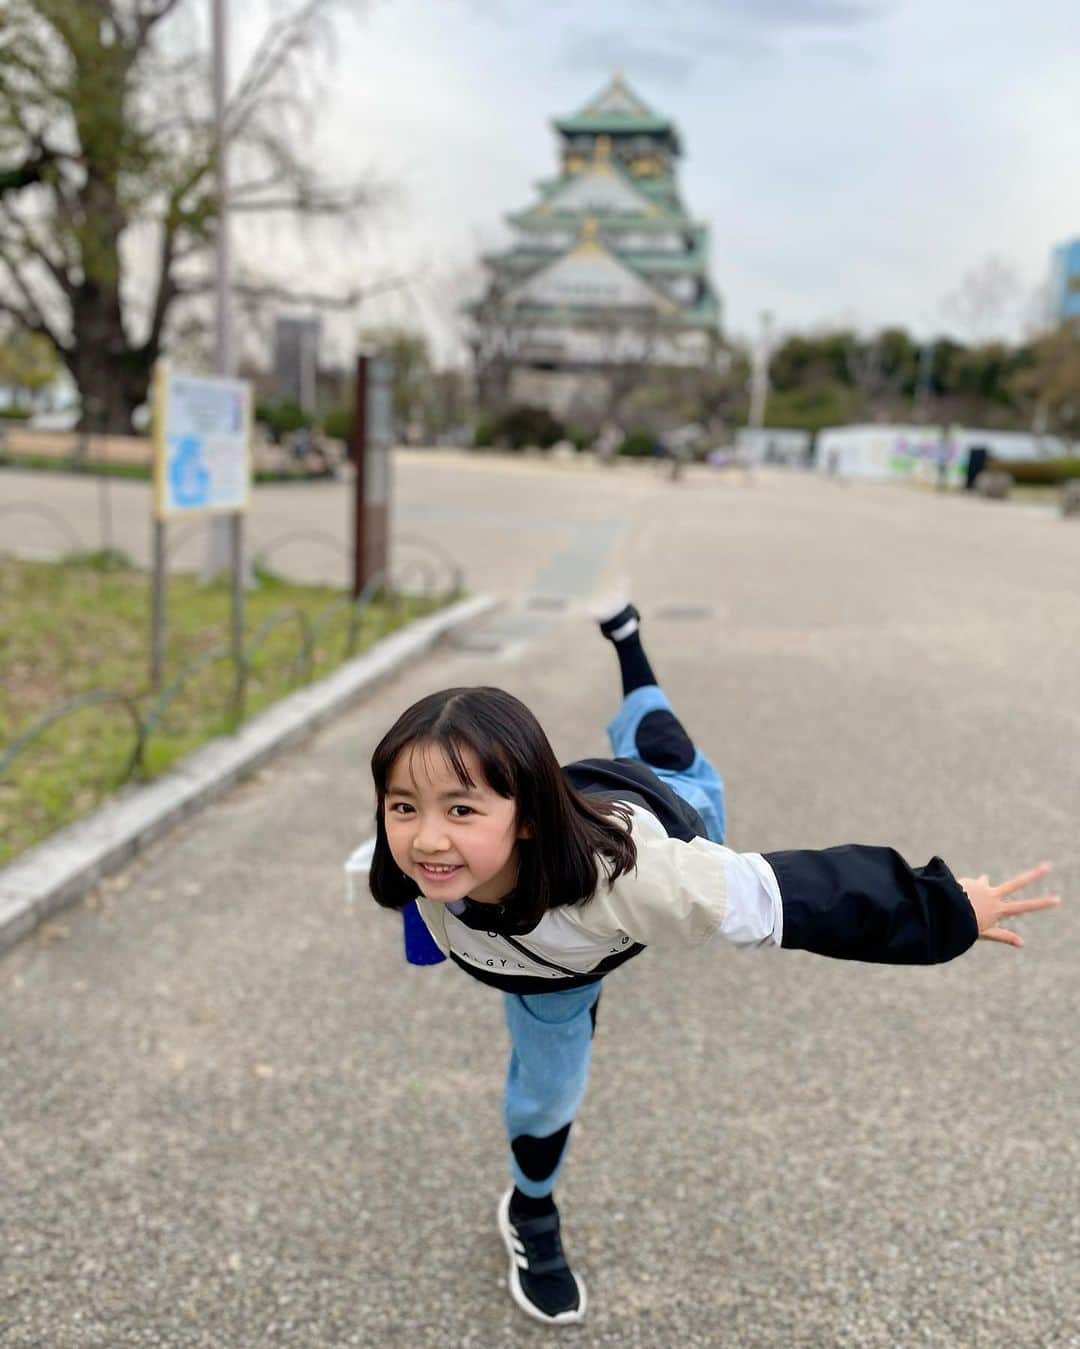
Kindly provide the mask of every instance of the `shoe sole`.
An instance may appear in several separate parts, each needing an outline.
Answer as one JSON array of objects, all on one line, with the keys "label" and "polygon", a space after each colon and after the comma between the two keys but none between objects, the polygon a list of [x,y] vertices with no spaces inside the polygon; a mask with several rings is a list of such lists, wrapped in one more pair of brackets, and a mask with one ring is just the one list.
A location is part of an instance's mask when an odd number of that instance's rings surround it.
[{"label": "shoe sole", "polygon": [[583,1280],[571,1270],[571,1274],[577,1287],[579,1295],[579,1304],[576,1309],[551,1316],[546,1315],[527,1298],[521,1286],[509,1215],[509,1206],[512,1190],[508,1190],[500,1200],[497,1211],[498,1227],[509,1257],[508,1287],[512,1297],[519,1308],[532,1318],[548,1325],[566,1325],[579,1323],[584,1319],[586,1308],[586,1290]]}]

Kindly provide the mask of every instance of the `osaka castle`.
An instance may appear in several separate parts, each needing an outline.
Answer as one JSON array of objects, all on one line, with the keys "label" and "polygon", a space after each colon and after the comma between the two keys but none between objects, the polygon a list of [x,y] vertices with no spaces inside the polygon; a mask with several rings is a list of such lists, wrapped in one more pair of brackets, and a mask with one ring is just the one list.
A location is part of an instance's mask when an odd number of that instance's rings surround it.
[{"label": "osaka castle", "polygon": [[535,201],[506,218],[514,238],[506,250],[483,257],[489,280],[483,298],[469,309],[480,397],[486,402],[539,404],[564,417],[587,404],[605,414],[614,408],[610,390],[625,384],[625,373],[651,367],[709,367],[720,345],[720,302],[708,275],[708,226],[691,218],[680,196],[677,173],[682,147],[675,123],[648,106],[617,72],[604,90],[573,115],[553,120],[560,166],[557,176],[538,182]]}]

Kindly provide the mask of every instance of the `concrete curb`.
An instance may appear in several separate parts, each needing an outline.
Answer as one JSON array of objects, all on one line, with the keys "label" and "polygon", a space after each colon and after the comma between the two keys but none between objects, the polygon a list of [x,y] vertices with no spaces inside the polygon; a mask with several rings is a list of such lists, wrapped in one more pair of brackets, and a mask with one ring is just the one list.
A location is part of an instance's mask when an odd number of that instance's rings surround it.
[{"label": "concrete curb", "polygon": [[0,951],[7,949],[56,911],[77,901],[105,876],[127,863],[138,851],[207,804],[280,751],[296,744],[407,662],[429,651],[442,636],[489,613],[497,605],[494,599],[482,596],[457,603],[448,609],[408,625],[322,679],[282,699],[244,725],[235,736],[219,738],[184,757],[178,764],[151,784],[126,788],[94,813],[58,832],[0,871]]}]

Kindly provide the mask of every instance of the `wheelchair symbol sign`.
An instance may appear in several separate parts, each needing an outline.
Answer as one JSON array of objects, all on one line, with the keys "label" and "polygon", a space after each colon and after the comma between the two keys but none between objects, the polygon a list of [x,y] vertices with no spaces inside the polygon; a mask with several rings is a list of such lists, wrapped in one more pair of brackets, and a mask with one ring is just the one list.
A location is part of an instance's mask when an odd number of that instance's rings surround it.
[{"label": "wheelchair symbol sign", "polygon": [[172,438],[172,453],[169,461],[168,472],[171,497],[178,507],[190,509],[208,505],[210,500],[210,473],[203,459],[203,443],[200,437],[193,435]]}]

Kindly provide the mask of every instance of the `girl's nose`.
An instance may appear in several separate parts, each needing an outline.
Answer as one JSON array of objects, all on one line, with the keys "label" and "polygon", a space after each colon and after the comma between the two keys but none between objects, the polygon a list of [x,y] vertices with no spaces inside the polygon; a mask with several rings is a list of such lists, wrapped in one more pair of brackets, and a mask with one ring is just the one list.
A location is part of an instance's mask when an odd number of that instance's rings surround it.
[{"label": "girl's nose", "polygon": [[436,853],[447,850],[449,843],[445,830],[439,820],[422,821],[415,837],[415,845],[417,850],[424,853]]}]

